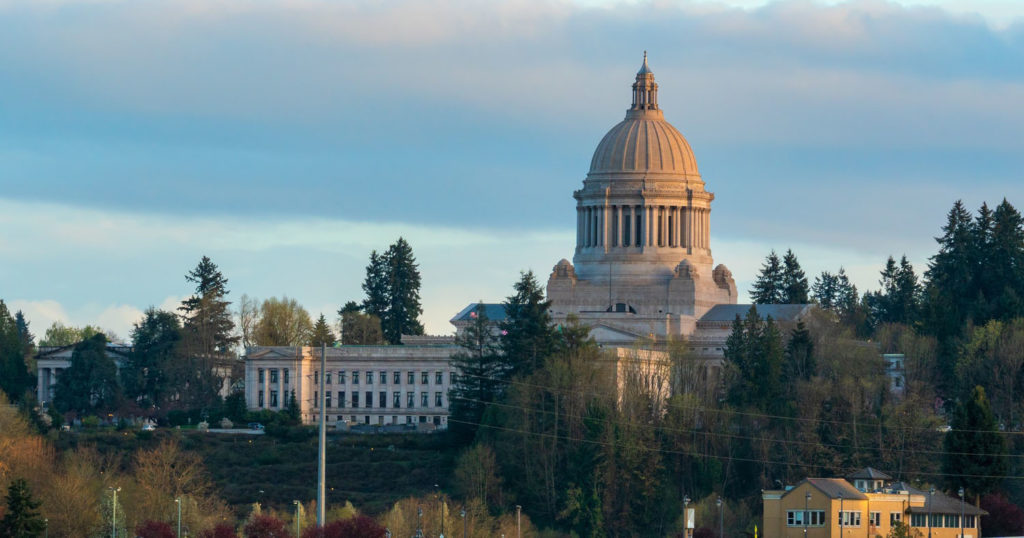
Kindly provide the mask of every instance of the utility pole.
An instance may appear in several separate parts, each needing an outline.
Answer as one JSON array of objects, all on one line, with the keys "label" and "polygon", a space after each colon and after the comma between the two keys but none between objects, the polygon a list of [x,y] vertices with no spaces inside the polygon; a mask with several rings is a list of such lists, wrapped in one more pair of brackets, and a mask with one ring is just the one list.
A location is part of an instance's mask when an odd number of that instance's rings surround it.
[{"label": "utility pole", "polygon": [[467,538],[468,527],[467,525],[466,512],[465,508],[461,508],[460,514],[463,520],[464,525],[464,529],[463,538]]},{"label": "utility pole", "polygon": [[716,504],[719,510],[720,520],[720,529],[719,538],[724,538],[724,519],[723,502],[720,496],[716,499]]},{"label": "utility pole", "polygon": [[932,538],[932,513],[931,515],[932,507],[932,501],[935,490],[934,486],[929,489],[928,510],[928,538]]},{"label": "utility pole", "polygon": [[117,518],[117,493],[122,489],[119,487],[115,488],[110,486],[109,488],[112,492],[112,535],[111,533],[112,538],[116,538],[117,532],[116,522]]},{"label": "utility pole", "polygon": [[805,509],[803,517],[804,521],[804,538],[807,538],[808,529],[809,509],[809,502],[811,498],[811,493],[808,491],[805,495]]},{"label": "utility pole", "polygon": [[301,537],[301,526],[300,513],[301,505],[298,500],[293,500],[293,504],[295,505],[295,519],[296,533],[296,537]]},{"label": "utility pole", "polygon": [[517,534],[517,538],[521,538],[521,505],[516,505],[516,512]]},{"label": "utility pole", "polygon": [[960,518],[960,538],[964,538],[964,499],[965,491],[963,487],[958,488],[958,494],[960,498],[961,509]]},{"label": "utility pole", "polygon": [[326,343],[322,343],[321,350],[321,365],[319,379],[319,436],[318,469],[317,512],[317,526],[322,529],[325,523],[326,490],[325,485],[326,463],[326,388],[325,384],[326,364]]},{"label": "utility pole", "polygon": [[181,538],[181,498],[179,497],[175,499],[177,511],[177,532],[176,537]]}]

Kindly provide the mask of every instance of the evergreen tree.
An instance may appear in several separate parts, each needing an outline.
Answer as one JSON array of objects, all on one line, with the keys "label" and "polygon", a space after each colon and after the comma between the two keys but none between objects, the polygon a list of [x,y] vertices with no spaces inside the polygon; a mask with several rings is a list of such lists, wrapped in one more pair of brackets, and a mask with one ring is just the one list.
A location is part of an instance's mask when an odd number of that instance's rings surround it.
[{"label": "evergreen tree", "polygon": [[808,281],[793,251],[788,249],[783,259],[782,288],[783,304],[805,304],[809,302],[809,292]]},{"label": "evergreen tree", "polygon": [[362,287],[366,297],[362,305],[362,310],[367,314],[375,316],[379,319],[383,318],[389,307],[390,303],[389,296],[389,273],[385,259],[375,251],[371,251],[369,264],[366,268],[366,275]]},{"label": "evergreen tree", "polygon": [[220,356],[228,353],[233,346],[239,342],[239,337],[234,334],[235,325],[229,307],[231,303],[225,299],[229,292],[226,287],[228,281],[209,257],[203,256],[197,266],[186,275],[186,281],[196,285],[194,295],[183,301],[179,310],[184,321],[184,328],[190,353],[206,357]]},{"label": "evergreen tree", "polygon": [[22,397],[31,386],[33,380],[26,363],[24,340],[19,333],[17,322],[11,315],[5,303],[0,299],[0,387],[8,396],[10,401],[20,401]]},{"label": "evergreen tree", "polygon": [[782,304],[785,299],[785,293],[783,275],[783,270],[779,259],[774,250],[771,251],[762,267],[760,272],[756,279],[750,292],[752,301],[756,304]]},{"label": "evergreen tree", "polygon": [[939,252],[931,258],[925,274],[926,290],[925,294],[928,298],[927,324],[931,333],[941,336],[960,334],[970,314],[970,305],[978,299],[975,284],[979,270],[976,258],[980,255],[979,247],[988,241],[990,222],[987,211],[987,206],[983,206],[985,216],[976,227],[962,202],[958,200],[948,213],[942,236],[935,239],[939,245]]},{"label": "evergreen tree", "polygon": [[546,358],[556,350],[557,340],[549,312],[550,301],[545,300],[544,292],[532,271],[521,273],[521,278],[514,286],[515,293],[507,298],[503,304],[507,317],[500,325],[503,334],[500,343],[502,355],[506,364],[505,370],[509,376],[528,374],[538,369]]},{"label": "evergreen tree", "polygon": [[27,481],[19,478],[12,481],[8,487],[8,493],[6,501],[7,508],[3,518],[0,522],[0,538],[33,538],[42,536],[45,530],[45,522],[38,510],[42,502],[33,499]]},{"label": "evergreen tree", "polygon": [[1022,315],[1022,301],[1021,292],[1024,287],[1024,228],[1021,215],[1005,198],[996,208],[992,216],[991,245],[983,271],[990,288],[986,296],[992,304],[991,318],[1006,320]]},{"label": "evergreen tree", "polygon": [[770,316],[762,320],[753,304],[743,321],[738,316],[733,324],[733,331],[727,339],[724,354],[730,368],[736,373],[728,390],[728,400],[737,407],[751,406],[763,411],[772,411],[779,408],[785,403],[782,397],[783,389],[782,377],[785,354],[780,333],[777,326]]},{"label": "evergreen tree", "polygon": [[182,330],[179,320],[173,313],[152,308],[147,309],[142,320],[135,324],[131,333],[133,349],[129,359],[121,371],[121,377],[126,397],[135,400],[142,408],[155,407],[163,407],[171,395],[184,388],[177,383],[183,377],[181,356]]},{"label": "evergreen tree", "polygon": [[450,358],[456,372],[456,380],[449,391],[450,430],[463,441],[471,441],[483,416],[486,406],[500,397],[503,389],[504,371],[497,340],[495,336],[496,326],[488,319],[483,304],[478,304],[476,309],[470,314],[471,318],[470,324],[456,337],[456,343],[461,349]]},{"label": "evergreen tree", "polygon": [[813,299],[821,308],[831,311],[836,311],[839,298],[839,288],[838,277],[832,274],[827,271],[823,271],[820,275],[816,277],[811,289]]},{"label": "evergreen tree", "polygon": [[840,317],[846,319],[853,315],[858,308],[860,300],[856,286],[851,283],[842,266],[836,276],[837,288],[835,308]]},{"label": "evergreen tree", "polygon": [[816,367],[813,342],[810,337],[810,333],[801,320],[792,331],[789,340],[786,345],[786,358],[785,379],[794,380],[798,379],[809,380],[814,376]]},{"label": "evergreen tree", "polygon": [[283,412],[287,418],[288,425],[298,425],[301,421],[301,410],[299,406],[295,394],[295,390],[290,390]]},{"label": "evergreen tree", "polygon": [[325,344],[328,347],[333,347],[336,341],[335,335],[329,326],[324,315],[321,313],[313,327],[312,335],[310,340],[309,345],[315,347],[320,347]]},{"label": "evergreen tree", "polygon": [[947,486],[951,491],[963,485],[969,496],[977,497],[996,490],[999,486],[1008,469],[1006,458],[1007,449],[1003,438],[999,432],[984,389],[978,385],[973,390],[969,398],[958,405],[954,414],[950,431],[945,434],[942,467],[943,472],[947,477]]},{"label": "evergreen tree", "polygon": [[353,301],[348,301],[339,311],[341,330],[341,344],[346,345],[375,345],[384,343],[380,320],[377,316],[361,312],[361,306]]},{"label": "evergreen tree", "polygon": [[380,318],[385,339],[392,344],[400,344],[402,334],[417,335],[423,334],[423,327],[418,319],[422,312],[419,293],[421,281],[417,263],[410,246],[401,236],[388,250],[384,255],[384,263],[387,269],[388,278],[387,283],[387,309]]},{"label": "evergreen tree", "polygon": [[23,353],[26,358],[32,357],[35,345],[35,338],[29,328],[30,323],[25,318],[23,312],[19,310],[15,314],[15,324],[17,328],[18,335],[23,348]]},{"label": "evergreen tree", "polygon": [[58,376],[55,391],[54,404],[61,412],[76,411],[82,413],[100,413],[114,409],[120,404],[121,392],[116,364],[106,353],[107,338],[101,333],[81,342],[74,347],[70,366]]},{"label": "evergreen tree", "polygon": [[904,255],[899,262],[899,266],[891,255],[887,260],[886,266],[881,272],[881,291],[865,293],[865,303],[869,310],[872,326],[881,323],[894,323],[913,324],[918,318],[921,290],[912,266]]}]

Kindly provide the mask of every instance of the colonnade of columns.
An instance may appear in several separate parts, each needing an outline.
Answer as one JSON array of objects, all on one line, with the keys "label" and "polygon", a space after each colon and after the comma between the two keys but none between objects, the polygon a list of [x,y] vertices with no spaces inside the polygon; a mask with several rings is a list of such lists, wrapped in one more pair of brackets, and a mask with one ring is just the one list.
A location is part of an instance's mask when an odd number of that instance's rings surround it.
[{"label": "colonnade of columns", "polygon": [[603,205],[599,206],[578,206],[577,245],[581,248],[604,247],[610,248],[625,247],[664,247],[705,249],[709,247],[709,208],[682,206],[648,205]]}]

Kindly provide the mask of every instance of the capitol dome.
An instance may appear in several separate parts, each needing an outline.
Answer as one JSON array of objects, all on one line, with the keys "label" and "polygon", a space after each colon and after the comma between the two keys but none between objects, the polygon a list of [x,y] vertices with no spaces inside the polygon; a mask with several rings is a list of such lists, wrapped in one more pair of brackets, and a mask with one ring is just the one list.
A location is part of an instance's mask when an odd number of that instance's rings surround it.
[{"label": "capitol dome", "polygon": [[613,127],[602,139],[595,150],[588,176],[602,176],[622,174],[662,174],[671,175],[684,179],[699,179],[699,173],[695,157],[689,144],[680,132],[664,119],[664,115],[657,102],[657,87],[653,74],[648,66],[645,52],[643,64],[633,85],[633,102],[624,120]]}]

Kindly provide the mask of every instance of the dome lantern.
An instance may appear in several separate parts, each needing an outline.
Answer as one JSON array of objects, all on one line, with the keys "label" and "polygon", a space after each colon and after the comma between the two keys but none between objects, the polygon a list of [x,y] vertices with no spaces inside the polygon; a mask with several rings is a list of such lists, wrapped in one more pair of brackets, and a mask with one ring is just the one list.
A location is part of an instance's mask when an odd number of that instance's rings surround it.
[{"label": "dome lantern", "polygon": [[658,110],[657,97],[657,85],[654,81],[654,75],[648,66],[647,57],[647,52],[644,51],[643,63],[641,68],[636,75],[636,80],[632,87],[633,89],[633,102],[630,110]]}]

